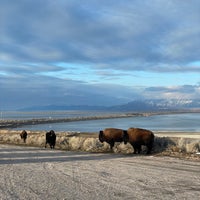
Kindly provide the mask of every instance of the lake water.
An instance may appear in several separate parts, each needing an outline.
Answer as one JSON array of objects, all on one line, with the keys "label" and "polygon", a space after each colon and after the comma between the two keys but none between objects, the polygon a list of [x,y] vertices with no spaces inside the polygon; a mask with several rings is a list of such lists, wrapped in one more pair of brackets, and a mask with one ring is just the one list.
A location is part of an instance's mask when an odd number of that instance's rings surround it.
[{"label": "lake water", "polygon": [[[108,127],[112,127],[126,129],[130,127],[138,127],[152,130],[153,131],[173,131],[200,132],[200,113],[188,113],[184,114],[176,114],[156,115],[145,117],[140,116],[134,117],[123,118],[107,119],[95,120],[81,121],[60,123],[44,124],[24,126],[14,130],[20,130],[24,129],[29,130],[37,130],[39,131],[44,130],[46,131],[52,129],[56,131],[68,131],[91,132],[98,132],[98,131]],[[0,118],[9,119],[22,119],[43,118],[61,118],[68,117],[87,116],[104,115],[105,113],[97,112],[99,113],[89,112],[71,112],[65,111],[67,112],[49,112],[21,113],[21,115],[15,113],[15,115],[11,114],[5,114]]]}]

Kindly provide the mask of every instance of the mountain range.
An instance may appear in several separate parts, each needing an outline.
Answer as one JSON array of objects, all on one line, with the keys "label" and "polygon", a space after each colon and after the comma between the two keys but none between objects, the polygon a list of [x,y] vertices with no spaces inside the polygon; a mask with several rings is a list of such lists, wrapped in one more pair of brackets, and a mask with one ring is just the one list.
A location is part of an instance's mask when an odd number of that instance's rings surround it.
[{"label": "mountain range", "polygon": [[164,111],[179,110],[200,109],[200,99],[145,99],[141,100],[134,100],[126,104],[111,106],[100,106],[80,105],[53,105],[37,106],[27,107],[19,110],[28,111],[34,111],[41,110],[39,111],[46,110],[44,111],[51,110],[73,110],[102,111],[122,111],[129,112],[129,111],[133,112],[160,111]]}]

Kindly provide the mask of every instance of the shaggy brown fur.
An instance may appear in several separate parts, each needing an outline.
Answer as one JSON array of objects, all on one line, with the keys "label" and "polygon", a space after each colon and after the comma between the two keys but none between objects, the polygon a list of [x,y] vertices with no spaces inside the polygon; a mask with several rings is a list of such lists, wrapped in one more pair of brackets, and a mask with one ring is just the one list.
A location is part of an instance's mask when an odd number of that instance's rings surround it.
[{"label": "shaggy brown fur", "polygon": [[111,148],[111,151],[114,146],[115,142],[123,142],[123,136],[124,132],[126,132],[125,130],[114,128],[108,128],[104,129],[102,132],[102,129],[99,133],[99,138],[100,142],[107,142],[110,146],[110,150]]},{"label": "shaggy brown fur", "polygon": [[54,131],[52,130],[46,133],[46,138],[45,149],[47,146],[48,143],[50,147],[52,149],[54,149],[56,142],[56,135]]},{"label": "shaggy brown fur", "polygon": [[24,129],[20,134],[21,139],[23,139],[24,143],[26,143],[27,135],[27,133]]},{"label": "shaggy brown fur", "polygon": [[149,130],[138,128],[130,128],[124,133],[123,138],[123,140],[125,144],[128,142],[131,144],[134,149],[134,153],[138,153],[138,155],[141,151],[141,146],[143,145],[147,146],[147,154],[151,153],[152,147],[153,147],[154,139],[154,133]]}]

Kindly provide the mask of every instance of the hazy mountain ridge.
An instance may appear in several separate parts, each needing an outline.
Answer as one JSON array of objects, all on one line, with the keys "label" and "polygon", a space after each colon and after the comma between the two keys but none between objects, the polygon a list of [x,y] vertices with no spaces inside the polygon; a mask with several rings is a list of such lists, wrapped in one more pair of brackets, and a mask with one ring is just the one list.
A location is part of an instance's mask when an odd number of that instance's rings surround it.
[{"label": "hazy mountain ridge", "polygon": [[118,109],[122,111],[134,110],[135,111],[153,111],[172,110],[189,109],[193,109],[200,108],[200,100],[194,99],[196,100],[188,99],[148,99],[144,100],[138,100],[132,101],[126,104],[118,106],[113,106],[112,109]]},{"label": "hazy mountain ridge", "polygon": [[111,106],[100,106],[80,105],[57,105],[37,106],[29,107],[21,109],[19,109],[25,111],[27,110],[31,111],[40,110],[80,110],[109,111],[155,111],[170,110],[191,109],[199,109],[200,107],[200,99],[146,99],[144,100],[134,100],[126,104]]}]

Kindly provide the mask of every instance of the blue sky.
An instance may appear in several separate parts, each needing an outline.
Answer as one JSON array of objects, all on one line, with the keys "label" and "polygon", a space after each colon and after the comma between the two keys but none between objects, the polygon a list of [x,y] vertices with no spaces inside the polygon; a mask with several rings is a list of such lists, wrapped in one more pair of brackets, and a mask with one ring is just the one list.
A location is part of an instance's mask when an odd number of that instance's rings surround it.
[{"label": "blue sky", "polygon": [[196,0],[118,0],[103,0],[99,1],[93,0],[69,0],[65,1],[61,0],[54,1],[50,0],[0,0],[0,89],[1,93],[0,102],[0,109],[14,109],[37,105],[48,105],[52,104],[73,105],[85,104],[90,105],[113,105],[125,103],[136,99],[179,98],[177,99],[199,98],[200,94],[200,1]]}]

